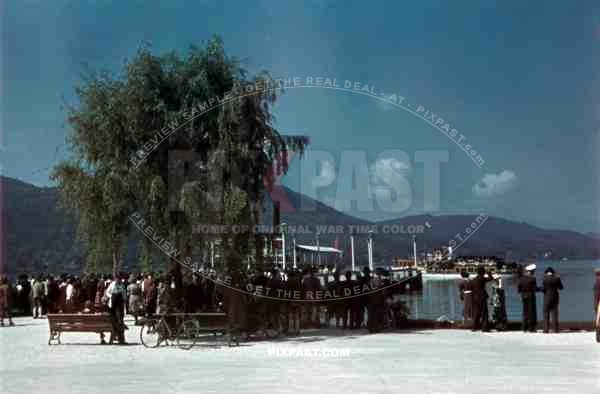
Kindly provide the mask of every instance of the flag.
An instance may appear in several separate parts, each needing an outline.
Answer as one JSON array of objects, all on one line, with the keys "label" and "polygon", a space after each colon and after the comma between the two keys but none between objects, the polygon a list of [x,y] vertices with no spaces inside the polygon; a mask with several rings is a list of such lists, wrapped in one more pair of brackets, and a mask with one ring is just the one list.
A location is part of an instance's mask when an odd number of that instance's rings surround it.
[{"label": "flag", "polygon": [[430,230],[432,227],[428,221],[425,222],[425,227]]},{"label": "flag", "polygon": [[347,239],[346,242],[346,256],[351,256],[352,254],[352,247],[350,239]]}]

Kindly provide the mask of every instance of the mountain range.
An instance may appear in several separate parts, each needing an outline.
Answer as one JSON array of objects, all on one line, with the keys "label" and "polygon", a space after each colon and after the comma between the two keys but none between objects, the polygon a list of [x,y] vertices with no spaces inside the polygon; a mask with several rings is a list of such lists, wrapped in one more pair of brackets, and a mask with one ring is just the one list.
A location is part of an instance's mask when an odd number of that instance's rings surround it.
[{"label": "mountain range", "polygon": [[[392,257],[408,257],[411,252],[411,235],[408,231],[419,227],[426,232],[417,234],[417,251],[450,245],[449,241],[454,240],[459,247],[454,250],[455,255],[491,255],[516,260],[551,258],[586,259],[600,258],[600,244],[598,235],[561,230],[544,229],[525,223],[516,222],[496,217],[477,218],[473,215],[423,215],[411,216],[379,222],[372,222],[343,213],[308,196],[286,189],[288,195],[297,212],[291,213],[281,212],[281,220],[295,229],[297,243],[315,245],[317,226],[342,226],[343,233],[324,230],[319,237],[319,244],[330,246],[336,244],[345,252],[349,251],[349,226],[359,226],[355,239],[356,254],[361,265],[367,261],[367,242],[369,229],[378,230],[373,235],[375,262],[389,263]],[[10,274],[46,272],[78,272],[82,270],[85,259],[85,250],[77,240],[75,218],[59,207],[59,191],[52,187],[38,187],[13,178],[0,177],[1,206],[4,227],[3,270]],[[135,269],[135,258],[129,252],[124,268]],[[272,223],[272,211],[266,209],[264,223]],[[344,257],[348,262],[349,252]],[[313,207],[310,212],[305,207]]]}]

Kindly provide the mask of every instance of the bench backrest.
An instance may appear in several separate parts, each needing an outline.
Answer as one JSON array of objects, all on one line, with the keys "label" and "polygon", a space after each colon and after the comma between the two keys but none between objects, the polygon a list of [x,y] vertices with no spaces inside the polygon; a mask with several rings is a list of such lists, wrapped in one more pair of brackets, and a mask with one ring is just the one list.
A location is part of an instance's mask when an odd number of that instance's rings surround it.
[{"label": "bench backrest", "polygon": [[111,320],[110,315],[106,314],[49,314],[47,315],[50,328],[59,328],[65,326],[74,327],[78,326],[93,327],[107,327],[111,325]]}]

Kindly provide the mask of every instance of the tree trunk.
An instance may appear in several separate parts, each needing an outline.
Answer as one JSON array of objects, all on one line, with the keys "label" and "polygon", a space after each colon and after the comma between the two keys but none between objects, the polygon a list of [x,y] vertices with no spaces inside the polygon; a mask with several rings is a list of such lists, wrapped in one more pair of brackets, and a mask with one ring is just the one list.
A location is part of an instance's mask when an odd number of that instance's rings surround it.
[{"label": "tree trunk", "polygon": [[[172,277],[175,287],[173,294],[174,298],[174,305],[179,307],[182,303],[183,293],[182,289],[183,285],[182,276],[181,265],[179,261],[175,257],[171,255],[170,258],[170,273]],[[184,244],[181,239],[182,238],[177,237],[177,250],[186,252],[181,248]],[[185,259],[185,256],[180,257]]]},{"label": "tree trunk", "polygon": [[[173,303],[178,306],[182,303],[182,290],[181,267],[175,256],[169,255],[169,272],[175,285],[175,291],[172,293],[174,298]],[[169,234],[172,234],[176,244],[176,248],[178,251],[182,251],[182,243],[178,233],[178,230],[181,223],[181,212],[171,212],[170,223],[170,229]]]},{"label": "tree trunk", "polygon": [[[254,232],[255,242],[255,258],[256,266],[263,269],[264,259],[264,239],[263,235],[259,232]],[[259,201],[255,207],[254,213],[255,219],[255,224],[258,225],[262,224],[262,205]]]},{"label": "tree trunk", "polygon": [[175,289],[173,293],[174,301],[174,305],[180,306],[182,302],[182,294],[183,296],[182,287],[181,265],[172,255],[170,258],[170,273],[175,284]]},{"label": "tree trunk", "polygon": [[113,265],[112,269],[113,273],[113,279],[119,273],[120,265],[120,242],[116,240],[115,239],[112,243],[112,259]]},{"label": "tree trunk", "polygon": [[228,273],[234,271],[239,273],[241,266],[241,237],[239,233],[234,233],[229,235],[227,239],[227,246],[225,252],[224,271]]}]

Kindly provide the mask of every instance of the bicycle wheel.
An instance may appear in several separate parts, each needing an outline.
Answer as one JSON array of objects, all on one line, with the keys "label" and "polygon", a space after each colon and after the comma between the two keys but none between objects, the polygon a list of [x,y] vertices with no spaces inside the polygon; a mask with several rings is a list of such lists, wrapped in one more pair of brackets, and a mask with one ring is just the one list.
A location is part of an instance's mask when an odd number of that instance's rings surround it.
[{"label": "bicycle wheel", "polygon": [[391,329],[397,328],[396,327],[396,323],[395,314],[392,308],[389,308],[387,311],[385,318],[385,322],[386,328]]},{"label": "bicycle wheel", "polygon": [[162,341],[162,336],[160,326],[160,322],[157,320],[150,319],[145,321],[140,330],[140,340],[143,345],[148,348],[157,348]]},{"label": "bicycle wheel", "polygon": [[198,339],[200,333],[198,327],[197,321],[193,320],[185,320],[180,326],[177,335],[177,345],[180,349],[187,350],[191,349],[194,345]]},{"label": "bicycle wheel", "polygon": [[263,332],[266,337],[272,339],[272,338],[276,338],[280,336],[280,331],[279,329],[274,322],[267,320],[267,325],[263,328]]},{"label": "bicycle wheel", "polygon": [[148,319],[144,323],[140,329],[140,341],[145,347],[149,348],[153,348],[157,347],[160,343],[158,329],[157,330],[158,320]]}]

